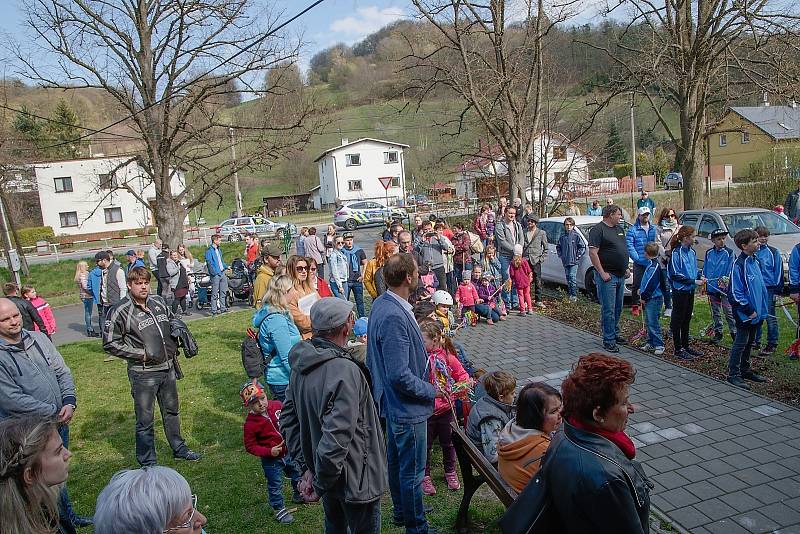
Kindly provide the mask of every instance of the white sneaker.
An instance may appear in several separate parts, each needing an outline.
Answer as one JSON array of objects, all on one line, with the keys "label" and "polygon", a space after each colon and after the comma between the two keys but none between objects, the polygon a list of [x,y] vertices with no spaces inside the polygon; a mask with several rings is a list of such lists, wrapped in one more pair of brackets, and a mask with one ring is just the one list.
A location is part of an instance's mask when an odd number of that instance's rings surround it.
[{"label": "white sneaker", "polygon": [[654,349],[653,348],[650,344],[646,343],[643,345],[642,345],[640,350],[647,352],[648,352]]},{"label": "white sneaker", "polygon": [[665,348],[663,347],[656,347],[653,352],[654,352],[655,355],[663,355],[665,351]]},{"label": "white sneaker", "polygon": [[573,296],[570,296],[569,298],[569,302],[574,303],[577,301],[577,297]]},{"label": "white sneaker", "polygon": [[671,317],[672,313],[672,308],[666,308],[664,312],[664,317]]}]

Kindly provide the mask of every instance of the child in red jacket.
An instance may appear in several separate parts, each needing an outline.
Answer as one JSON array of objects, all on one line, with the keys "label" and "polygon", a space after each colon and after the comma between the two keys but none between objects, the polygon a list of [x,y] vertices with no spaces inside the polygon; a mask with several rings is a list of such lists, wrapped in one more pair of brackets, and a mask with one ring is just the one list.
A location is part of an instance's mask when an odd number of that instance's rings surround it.
[{"label": "child in red jacket", "polygon": [[[54,315],[52,309],[45,299],[37,295],[36,289],[32,286],[27,285],[23,286],[21,291],[23,298],[28,299],[35,308],[36,308],[42,319],[47,330],[45,333],[51,336],[56,332],[57,327]],[[38,331],[38,326],[34,324],[34,329]]]},{"label": "child in red jacket", "polygon": [[470,311],[475,312],[475,305],[483,303],[478,294],[477,289],[471,280],[472,272],[464,270],[462,280],[455,292],[455,298],[456,302],[461,308],[461,314],[463,315],[465,311]]},{"label": "child in red jacket", "polygon": [[246,451],[261,458],[262,467],[267,481],[269,503],[275,512],[276,520],[284,524],[292,523],[294,519],[290,510],[285,508],[283,494],[283,473],[290,478],[293,490],[292,502],[300,503],[304,501],[297,488],[297,484],[301,477],[298,467],[293,461],[286,461],[287,448],[280,432],[278,424],[282,403],[276,400],[268,400],[261,385],[256,382],[249,382],[242,386],[240,393],[243,403],[249,410],[244,426],[244,443]]},{"label": "child in red jacket", "polygon": [[514,256],[509,267],[509,277],[513,282],[516,287],[519,303],[520,311],[520,315],[532,314],[532,305],[530,292],[530,288],[533,278],[532,270],[527,260],[522,257],[522,246],[517,244],[514,248]]}]

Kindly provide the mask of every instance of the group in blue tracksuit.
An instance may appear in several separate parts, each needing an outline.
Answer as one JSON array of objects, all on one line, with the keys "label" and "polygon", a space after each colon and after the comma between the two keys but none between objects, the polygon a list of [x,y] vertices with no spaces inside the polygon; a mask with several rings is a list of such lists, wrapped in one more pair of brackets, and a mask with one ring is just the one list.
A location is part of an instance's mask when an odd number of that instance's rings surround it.
[{"label": "group in blue tracksuit", "polygon": [[736,386],[749,389],[744,380],[763,382],[764,378],[754,373],[750,366],[750,353],[755,340],[756,333],[762,322],[768,316],[769,300],[767,288],[762,275],[762,269],[755,255],[759,247],[758,235],[754,230],[746,229],[736,233],[734,240],[741,252],[732,265],[728,294],[736,323],[737,333],[731,349],[728,367],[728,382]]},{"label": "group in blue tracksuit", "polygon": [[[775,312],[775,301],[783,292],[784,287],[783,278],[783,262],[780,250],[768,244],[770,232],[766,227],[760,226],[755,229],[759,237],[759,249],[754,253],[760,264],[762,275],[768,294],[768,310],[766,319],[767,329],[767,344],[759,354],[768,356],[774,353],[778,343],[779,334],[777,318]],[[757,331],[754,343],[754,347],[758,349],[761,343],[763,325]]]},{"label": "group in blue tracksuit", "polygon": [[648,345],[658,354],[663,354],[664,344],[661,333],[660,318],[663,301],[663,296],[661,288],[661,266],[659,260],[659,245],[654,242],[649,244],[644,248],[649,263],[642,276],[639,291],[640,298],[644,305],[644,309],[648,335]]},{"label": "group in blue tracksuit", "polygon": [[628,230],[626,234],[626,242],[629,255],[633,263],[633,283],[631,301],[632,306],[638,307],[639,301],[639,296],[636,290],[640,287],[642,276],[649,263],[644,250],[646,245],[657,240],[657,230],[655,225],[650,222],[650,218],[651,212],[649,207],[645,206],[639,209],[638,216],[635,222]]},{"label": "group in blue tracksuit", "polygon": [[706,281],[706,287],[711,309],[714,334],[713,343],[719,343],[723,338],[723,328],[722,315],[724,314],[731,338],[735,340],[736,326],[733,315],[731,305],[727,297],[730,271],[735,257],[734,252],[725,245],[725,239],[728,234],[726,230],[718,229],[712,232],[710,236],[714,246],[706,251],[702,273]]},{"label": "group in blue tracksuit", "polygon": [[670,323],[670,328],[673,336],[675,355],[678,359],[690,360],[703,354],[689,347],[689,331],[694,301],[694,296],[698,278],[697,257],[692,245],[694,241],[695,232],[692,226],[683,226],[672,238],[672,250],[668,264],[668,275],[673,292],[673,310]]}]

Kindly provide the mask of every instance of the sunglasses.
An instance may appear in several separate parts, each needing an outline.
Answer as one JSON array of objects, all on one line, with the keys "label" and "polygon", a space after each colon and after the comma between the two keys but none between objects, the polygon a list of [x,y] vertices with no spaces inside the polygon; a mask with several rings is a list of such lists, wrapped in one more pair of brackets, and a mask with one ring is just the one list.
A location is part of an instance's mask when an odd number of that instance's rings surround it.
[{"label": "sunglasses", "polygon": [[676,214],[672,213],[673,214],[669,214],[668,217],[671,218],[676,218]]},{"label": "sunglasses", "polygon": [[308,268],[307,266],[299,266],[299,265],[294,268],[299,272],[305,272],[309,269]]},{"label": "sunglasses", "polygon": [[310,268],[309,269],[310,272],[315,272],[317,271],[317,267],[312,267]]}]

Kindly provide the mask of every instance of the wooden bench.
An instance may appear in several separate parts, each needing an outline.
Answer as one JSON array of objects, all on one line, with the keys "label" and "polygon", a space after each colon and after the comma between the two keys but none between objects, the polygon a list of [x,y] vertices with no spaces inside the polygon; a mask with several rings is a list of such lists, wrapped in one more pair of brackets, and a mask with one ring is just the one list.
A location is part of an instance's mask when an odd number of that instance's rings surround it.
[{"label": "wooden bench", "polygon": [[[453,432],[453,440],[462,477],[464,493],[456,518],[455,526],[456,532],[465,532],[469,525],[469,508],[470,502],[475,492],[483,483],[487,484],[507,509],[515,501],[517,494],[500,476],[494,467],[488,461],[457,424],[454,421],[451,425]],[[473,466],[478,473],[473,472]]]}]

